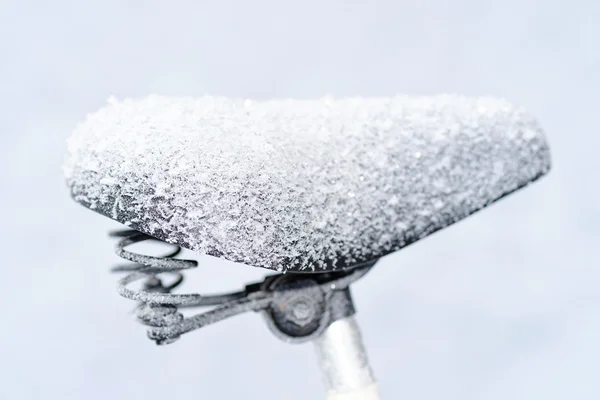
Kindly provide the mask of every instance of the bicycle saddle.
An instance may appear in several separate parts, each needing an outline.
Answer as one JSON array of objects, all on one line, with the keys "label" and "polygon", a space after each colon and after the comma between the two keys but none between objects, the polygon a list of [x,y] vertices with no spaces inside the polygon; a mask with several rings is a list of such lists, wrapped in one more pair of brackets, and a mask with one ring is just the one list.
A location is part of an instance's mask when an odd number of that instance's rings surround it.
[{"label": "bicycle saddle", "polygon": [[550,168],[550,152],[542,131],[534,117],[500,99],[442,95],[429,97],[360,98],[254,101],[219,97],[179,98],[152,96],[138,100],[110,98],[107,106],[90,115],[77,126],[69,141],[65,174],[73,198],[81,204],[145,234],[199,252],[258,267],[295,272],[343,270],[364,264],[408,245],[467,216],[544,175]]}]

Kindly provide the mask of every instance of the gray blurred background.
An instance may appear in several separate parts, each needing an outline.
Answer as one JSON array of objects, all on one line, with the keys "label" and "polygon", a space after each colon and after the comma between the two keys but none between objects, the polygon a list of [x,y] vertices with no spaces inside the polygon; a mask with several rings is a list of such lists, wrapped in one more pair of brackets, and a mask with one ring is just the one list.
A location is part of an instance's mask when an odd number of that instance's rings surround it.
[{"label": "gray blurred background", "polygon": [[[0,4],[0,211],[0,399],[319,399],[322,387],[311,345],[288,346],[271,336],[259,315],[240,316],[185,336],[172,346],[156,347],[131,317],[132,304],[115,293],[115,279],[107,269],[117,261],[106,233],[119,225],[71,202],[61,171],[67,138],[77,122],[103,105],[110,95],[121,97],[210,94],[260,98],[287,97],[453,93],[502,96],[534,113],[545,127],[553,152],[553,169],[548,177],[468,219],[385,259],[353,290],[372,364],[386,399],[596,399],[600,397],[600,297],[597,252],[600,222],[598,95],[600,91],[600,1],[507,0],[498,2],[425,0],[351,1],[308,0],[300,1],[32,1],[2,0]],[[245,282],[262,277],[263,271],[207,257],[200,257],[201,268],[189,273],[185,290],[208,292],[240,288]]]}]

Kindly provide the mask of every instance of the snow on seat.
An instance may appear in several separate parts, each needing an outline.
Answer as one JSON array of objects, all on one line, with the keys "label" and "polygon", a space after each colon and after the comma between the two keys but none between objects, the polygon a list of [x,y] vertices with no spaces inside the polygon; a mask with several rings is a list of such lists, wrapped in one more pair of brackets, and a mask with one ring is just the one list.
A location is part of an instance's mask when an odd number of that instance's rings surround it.
[{"label": "snow on seat", "polygon": [[358,98],[254,101],[219,97],[177,98],[156,96],[119,101],[111,97],[107,106],[87,116],[70,137],[65,173],[73,198],[85,206],[137,230],[185,248],[253,266],[290,271],[321,271],[348,268],[397,250],[459,220],[539,178],[550,169],[549,147],[536,120],[523,110],[499,99],[443,95],[427,97]]}]

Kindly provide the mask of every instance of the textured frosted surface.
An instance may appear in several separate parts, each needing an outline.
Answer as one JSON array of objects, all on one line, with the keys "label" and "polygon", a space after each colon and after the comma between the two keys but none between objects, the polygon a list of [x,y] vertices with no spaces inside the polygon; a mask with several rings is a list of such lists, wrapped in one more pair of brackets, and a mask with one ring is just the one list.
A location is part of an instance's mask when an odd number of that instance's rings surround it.
[{"label": "textured frosted surface", "polygon": [[69,141],[69,156],[65,170],[74,198],[81,203],[138,230],[191,249],[246,264],[274,269],[301,270],[342,268],[392,252],[466,216],[544,174],[550,167],[549,151],[540,127],[530,115],[502,100],[441,95],[432,97],[354,98],[339,99],[254,101],[213,97],[189,98],[148,97],[140,100],[110,100],[107,106],[92,114],[78,126]]}]

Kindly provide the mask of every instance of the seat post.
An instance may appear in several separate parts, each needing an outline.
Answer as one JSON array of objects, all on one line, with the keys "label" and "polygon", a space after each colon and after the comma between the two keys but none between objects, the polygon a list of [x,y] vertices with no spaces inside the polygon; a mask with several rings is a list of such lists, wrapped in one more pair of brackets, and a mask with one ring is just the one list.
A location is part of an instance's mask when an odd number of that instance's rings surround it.
[{"label": "seat post", "polygon": [[325,384],[326,400],[380,400],[379,391],[369,363],[359,327],[354,316],[350,316],[335,321],[318,337],[313,341]]},{"label": "seat post", "polygon": [[[325,296],[319,295],[320,290],[315,291],[316,287],[309,284],[303,284],[309,275],[282,275],[270,285],[271,289],[283,296],[276,296],[273,306],[265,314],[270,329],[278,337],[287,342],[301,343],[308,340],[313,342],[323,378],[327,400],[380,400],[379,391],[367,355],[358,324],[355,318],[355,311],[349,283],[340,288],[334,283],[328,286],[332,290]],[[320,275],[312,275],[312,279],[319,279]]]}]

